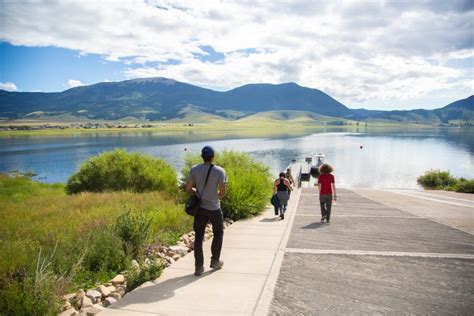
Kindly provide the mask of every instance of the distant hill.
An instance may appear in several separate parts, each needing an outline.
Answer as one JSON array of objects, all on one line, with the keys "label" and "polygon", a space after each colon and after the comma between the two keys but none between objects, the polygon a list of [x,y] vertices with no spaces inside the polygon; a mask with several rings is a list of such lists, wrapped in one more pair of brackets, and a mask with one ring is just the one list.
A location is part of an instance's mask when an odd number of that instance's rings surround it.
[{"label": "distant hill", "polygon": [[412,110],[406,110],[384,111],[376,110],[354,109],[349,117],[361,120],[381,120],[403,122],[427,124],[448,124],[454,121],[464,121],[474,123],[474,96],[467,97],[469,98],[456,101],[442,108],[431,110],[418,109]]},{"label": "distant hill", "polygon": [[409,122],[427,124],[448,124],[453,121],[465,121],[474,122],[474,96],[454,102],[442,108],[434,110],[382,111],[359,109],[350,109],[322,91],[300,86],[295,83],[273,84],[249,84],[224,92],[216,91],[165,78],[147,78],[115,82],[106,82],[73,88],[62,92],[51,93],[29,92],[9,92],[0,90],[0,117],[9,118],[31,118],[55,116],[74,116],[80,118],[117,120],[128,117],[150,120],[164,120],[183,121],[200,123],[240,119],[250,116],[254,118],[280,120],[296,119],[305,121],[318,120],[323,116],[368,121],[372,120],[383,121]]},{"label": "distant hill", "polygon": [[162,120],[176,118],[182,118],[193,112],[203,112],[231,118],[236,118],[257,112],[277,110],[294,110],[307,111],[332,116],[341,116],[348,115],[352,112],[345,106],[328,95],[316,89],[305,88],[293,83],[275,85],[271,84],[250,84],[225,92],[219,92],[164,78],[148,78],[114,82],[101,83],[74,88],[58,93],[37,93],[0,91],[0,117],[19,118],[38,115],[51,115],[68,113],[95,119],[118,119],[128,116],[153,120]]}]

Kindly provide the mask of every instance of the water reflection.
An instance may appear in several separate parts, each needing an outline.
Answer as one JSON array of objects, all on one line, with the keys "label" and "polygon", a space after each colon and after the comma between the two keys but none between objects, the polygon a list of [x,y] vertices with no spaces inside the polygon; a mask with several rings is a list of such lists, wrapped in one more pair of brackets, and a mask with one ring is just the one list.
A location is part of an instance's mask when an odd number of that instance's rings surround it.
[{"label": "water reflection", "polygon": [[473,164],[474,150],[474,133],[472,129],[417,129],[413,130],[395,129],[358,129],[364,133],[356,133],[356,129],[339,128],[327,130],[300,130],[280,133],[266,130],[255,133],[248,131],[208,131],[112,133],[38,137],[16,137],[0,138],[0,172],[8,172],[13,170],[34,171],[47,182],[65,182],[68,176],[75,171],[82,161],[103,151],[119,147],[160,157],[171,163],[178,170],[182,169],[185,152],[198,153],[203,146],[209,144],[220,150],[238,150],[247,152],[258,160],[268,165],[274,174],[284,169],[292,159],[303,160],[305,156],[322,152],[327,156],[326,160],[335,166],[335,173],[339,186],[350,187],[381,187],[416,188],[416,178],[426,170],[431,169],[450,170],[453,175],[474,178]]}]

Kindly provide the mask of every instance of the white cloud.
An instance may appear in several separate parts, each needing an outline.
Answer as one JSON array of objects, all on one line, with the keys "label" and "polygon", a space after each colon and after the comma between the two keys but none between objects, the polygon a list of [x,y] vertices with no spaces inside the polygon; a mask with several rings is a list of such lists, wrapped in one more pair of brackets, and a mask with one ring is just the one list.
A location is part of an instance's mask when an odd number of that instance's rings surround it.
[{"label": "white cloud", "polygon": [[67,89],[68,88],[72,88],[82,86],[84,85],[81,81],[72,79],[69,79],[66,84]]},{"label": "white cloud", "polygon": [[0,90],[12,91],[16,91],[18,90],[16,84],[11,82],[0,82]]},{"label": "white cloud", "polygon": [[[474,12],[471,0],[413,2],[360,0],[269,2],[226,2],[214,1],[172,2],[161,0],[135,1],[69,1],[36,3],[16,2],[4,2],[0,18],[4,21],[0,33],[0,39],[19,45],[36,46],[55,46],[78,50],[81,54],[92,53],[103,55],[106,60],[123,62],[126,66],[125,75],[131,78],[153,76],[163,76],[199,85],[227,88],[254,82],[267,82],[276,83],[294,81],[302,85],[322,89],[346,104],[357,107],[377,101],[418,99],[444,91],[461,98],[473,93],[473,30]],[[217,62],[204,62],[198,56],[207,54],[201,49],[205,44],[224,54],[225,58]],[[467,61],[463,67],[449,66],[453,60]]]}]

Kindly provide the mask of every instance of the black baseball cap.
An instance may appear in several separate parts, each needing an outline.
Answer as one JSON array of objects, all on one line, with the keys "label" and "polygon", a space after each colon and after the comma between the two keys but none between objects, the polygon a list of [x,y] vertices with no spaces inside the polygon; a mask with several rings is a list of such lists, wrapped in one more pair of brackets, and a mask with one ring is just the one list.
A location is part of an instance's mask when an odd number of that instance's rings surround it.
[{"label": "black baseball cap", "polygon": [[214,149],[210,146],[207,146],[203,147],[201,156],[204,158],[209,158],[214,157]]}]

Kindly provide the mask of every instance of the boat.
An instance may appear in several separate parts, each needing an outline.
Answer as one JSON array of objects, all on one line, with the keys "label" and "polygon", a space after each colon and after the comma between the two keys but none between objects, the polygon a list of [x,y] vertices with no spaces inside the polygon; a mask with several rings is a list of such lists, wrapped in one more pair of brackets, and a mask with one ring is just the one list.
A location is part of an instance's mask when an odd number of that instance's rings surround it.
[{"label": "boat", "polygon": [[318,178],[320,174],[319,169],[319,168],[324,162],[325,155],[321,154],[323,153],[319,153],[315,155],[314,154],[314,159],[312,159],[312,165],[311,163],[310,173],[312,177]]}]

